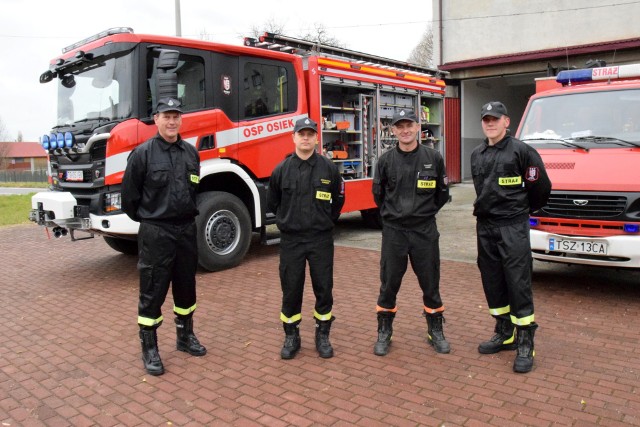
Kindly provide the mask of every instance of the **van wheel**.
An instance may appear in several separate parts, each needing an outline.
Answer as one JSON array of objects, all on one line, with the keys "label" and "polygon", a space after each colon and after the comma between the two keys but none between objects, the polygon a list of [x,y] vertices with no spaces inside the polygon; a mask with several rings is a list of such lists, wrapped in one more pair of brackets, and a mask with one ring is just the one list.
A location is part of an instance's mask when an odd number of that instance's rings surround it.
[{"label": "van wheel", "polygon": [[379,208],[372,208],[374,209],[361,210],[361,215],[364,223],[366,227],[373,229],[382,229],[382,220]]},{"label": "van wheel", "polygon": [[248,251],[252,236],[251,221],[249,213],[246,207],[240,199],[229,193],[213,191],[199,194],[197,200],[199,214],[196,219],[198,233],[197,237],[199,265],[210,271],[218,271],[233,267],[239,264]]},{"label": "van wheel", "polygon": [[108,246],[117,251],[124,254],[129,255],[138,255],[138,245],[137,240],[130,240],[118,238],[107,236],[103,236],[104,240]]}]

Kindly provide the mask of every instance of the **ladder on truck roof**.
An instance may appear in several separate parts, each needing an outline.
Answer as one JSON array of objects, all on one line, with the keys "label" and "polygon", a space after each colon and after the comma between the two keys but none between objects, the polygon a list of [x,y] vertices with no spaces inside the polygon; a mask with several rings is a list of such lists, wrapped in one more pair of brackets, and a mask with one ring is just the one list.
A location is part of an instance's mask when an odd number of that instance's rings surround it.
[{"label": "ladder on truck roof", "polygon": [[431,77],[439,78],[448,73],[439,70],[414,64],[368,54],[338,47],[316,43],[311,41],[285,36],[273,33],[266,32],[258,39],[247,37],[243,38],[245,46],[257,47],[270,50],[274,50],[291,53],[299,53],[298,50],[306,51],[309,54],[317,53],[332,57],[342,58],[352,60],[363,65],[373,65],[397,71],[410,71],[421,74],[425,74]]}]

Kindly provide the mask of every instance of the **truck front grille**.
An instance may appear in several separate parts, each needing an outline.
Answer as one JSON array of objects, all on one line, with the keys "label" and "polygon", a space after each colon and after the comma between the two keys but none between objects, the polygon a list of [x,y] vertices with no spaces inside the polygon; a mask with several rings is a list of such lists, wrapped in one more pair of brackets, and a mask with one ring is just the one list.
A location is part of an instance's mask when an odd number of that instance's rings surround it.
[{"label": "truck front grille", "polygon": [[619,195],[603,195],[584,193],[564,193],[552,192],[547,204],[542,210],[548,215],[555,217],[590,218],[610,218],[618,216],[624,213],[627,202],[627,197]]}]

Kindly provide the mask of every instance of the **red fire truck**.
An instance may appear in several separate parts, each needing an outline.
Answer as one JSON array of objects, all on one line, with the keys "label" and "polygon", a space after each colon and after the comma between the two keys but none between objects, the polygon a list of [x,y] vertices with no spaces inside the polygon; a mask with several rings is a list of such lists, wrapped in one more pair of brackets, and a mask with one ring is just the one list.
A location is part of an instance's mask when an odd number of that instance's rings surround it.
[{"label": "red fire truck", "polygon": [[539,260],[575,264],[631,268],[640,268],[640,64],[561,71],[556,78],[537,80],[538,93],[530,99],[517,133],[518,138],[533,145],[540,152],[552,182],[552,193],[547,205],[531,216],[531,242],[533,257]]},{"label": "red fire truck", "polygon": [[333,159],[345,180],[346,202],[342,212],[361,211],[365,222],[375,223],[379,218],[371,193],[372,174],[377,157],[394,143],[389,130],[389,120],[396,109],[409,108],[423,112],[424,142],[433,142],[443,150],[442,133],[444,82],[438,78],[436,70],[267,33],[259,40],[246,38],[244,47],[181,38],[134,34],[130,28],[113,28],[65,48],[40,77],[41,83],[58,81],[57,124],[40,141],[48,153],[51,191],[38,193],[32,199],[31,220],[52,230],[56,238],[68,234],[74,241],[100,234],[111,248],[124,253],[136,253],[137,224],[120,211],[120,185],[130,151],[156,133],[152,115],[157,100],[168,95],[179,97],[185,111],[180,135],[199,150],[202,161],[198,200],[198,232],[199,264],[210,271],[236,266],[246,254],[254,232],[261,233],[263,242],[267,242],[266,226],[274,222],[274,214],[266,210],[266,190],[271,171],[293,148],[291,133],[296,119],[309,116],[321,124],[319,152]]}]

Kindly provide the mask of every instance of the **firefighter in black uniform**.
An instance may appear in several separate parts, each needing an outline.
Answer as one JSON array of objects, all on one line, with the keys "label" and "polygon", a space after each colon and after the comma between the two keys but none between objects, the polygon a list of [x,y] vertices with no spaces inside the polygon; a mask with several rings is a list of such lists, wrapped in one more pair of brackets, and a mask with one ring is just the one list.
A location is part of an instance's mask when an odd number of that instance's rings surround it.
[{"label": "firefighter in black uniform", "polygon": [[546,204],[551,188],[551,184],[540,156],[532,147],[510,136],[507,129],[510,123],[506,108],[501,102],[489,102],[482,107],[481,115],[483,131],[486,137],[485,141],[472,152],[471,163],[474,185],[477,197],[474,203],[474,214],[477,218],[478,265],[490,314],[496,319],[495,334],[491,339],[480,344],[477,350],[483,354],[492,354],[500,351],[518,349],[513,368],[515,372],[529,372],[533,367],[535,322],[531,281],[532,261],[529,231],[529,213],[538,210]]},{"label": "firefighter in black uniform", "polygon": [[375,201],[379,207],[383,225],[380,270],[381,285],[377,303],[378,339],[374,346],[374,354],[383,356],[388,353],[393,331],[392,326],[397,309],[396,299],[409,259],[416,275],[423,294],[424,315],[427,321],[427,339],[437,353],[448,353],[451,349],[443,333],[444,309],[439,290],[440,270],[439,237],[435,215],[449,199],[448,183],[443,158],[439,152],[418,143],[417,137],[421,129],[415,112],[408,110],[397,112],[392,118],[392,131],[398,139],[397,146],[381,155],[377,163],[372,189]]},{"label": "firefighter in black uniform", "polygon": [[154,118],[159,134],[133,150],[129,157],[122,184],[122,210],[133,220],[140,222],[138,234],[140,286],[138,313],[139,334],[142,347],[142,357],[145,369],[150,375],[163,375],[164,368],[158,352],[156,330],[163,321],[161,310],[171,282],[177,331],[177,349],[195,356],[202,356],[207,353],[194,334],[192,317],[196,307],[196,287],[197,249],[195,217],[198,213],[196,205],[196,192],[199,181],[199,155],[196,149],[181,138],[179,132],[182,112],[179,101],[169,98],[160,100]]},{"label": "firefighter in black uniform", "polygon": [[317,124],[308,117],[295,122],[293,137],[296,151],[276,166],[270,178],[268,200],[270,210],[276,214],[277,225],[281,233],[279,270],[283,297],[280,317],[285,331],[285,339],[281,354],[282,359],[293,359],[301,346],[299,333],[306,263],[308,260],[313,290],[316,298],[314,316],[316,321],[315,344],[320,357],[329,358],[334,354],[329,338],[331,324],[334,319],[332,314],[333,298],[333,268],[334,244],[332,230],[344,203],[344,186],[340,173],[332,161],[316,153],[317,137]]}]

